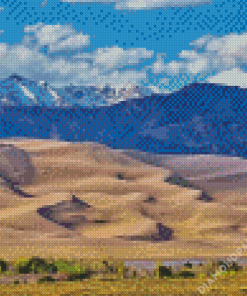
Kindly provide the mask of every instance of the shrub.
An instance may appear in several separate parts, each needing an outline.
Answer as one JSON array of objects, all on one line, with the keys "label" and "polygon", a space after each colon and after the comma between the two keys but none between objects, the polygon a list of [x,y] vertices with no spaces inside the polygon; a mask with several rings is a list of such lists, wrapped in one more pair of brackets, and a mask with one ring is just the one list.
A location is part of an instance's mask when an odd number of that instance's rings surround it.
[{"label": "shrub", "polygon": [[60,259],[61,260],[57,261],[54,263],[57,269],[57,273],[77,274],[80,274],[85,271],[85,268],[83,267],[79,264],[72,264],[64,260]]},{"label": "shrub", "polygon": [[48,282],[53,282],[57,281],[50,276],[44,276],[36,282],[39,282],[37,283]]},{"label": "shrub", "polygon": [[159,278],[166,277],[172,277],[172,271],[170,267],[163,266],[159,266]]},{"label": "shrub", "polygon": [[14,264],[13,265],[18,272],[21,273],[23,272],[23,270],[28,263],[29,261],[29,259],[23,258],[19,258],[21,259],[16,260]]},{"label": "shrub", "polygon": [[8,263],[5,261],[1,259],[0,260],[0,272],[4,272],[8,270]]},{"label": "shrub", "polygon": [[233,271],[237,272],[238,271],[242,271],[243,269],[243,267],[238,265],[236,262],[231,263],[230,266],[227,266],[230,264],[226,264],[227,262],[226,263],[223,261],[216,261],[215,264],[217,266],[217,270],[220,266],[225,266],[227,272],[228,271]]},{"label": "shrub", "polygon": [[235,272],[239,271],[242,271],[243,270],[243,266],[239,266],[237,263],[233,262],[232,266],[230,267],[230,271],[237,271]]},{"label": "shrub", "polygon": [[120,279],[124,279],[124,275],[126,268],[123,261],[119,261],[118,268],[118,278]]},{"label": "shrub", "polygon": [[125,178],[124,174],[120,173],[118,173],[116,177],[117,177],[118,180],[124,180]]},{"label": "shrub", "polygon": [[184,266],[191,269],[192,268],[192,264],[188,262],[184,264]]},{"label": "shrub", "polygon": [[92,263],[88,264],[88,269],[90,269],[90,270],[95,272],[96,273],[104,271],[107,269],[106,265],[102,262],[104,261],[93,261],[95,262],[90,262]]},{"label": "shrub", "polygon": [[138,271],[134,270],[132,276],[131,274],[131,279],[136,279],[137,277],[137,272]]},{"label": "shrub", "polygon": [[19,260],[16,265],[17,268],[19,273],[22,274],[27,274],[32,273],[36,274],[46,272],[57,272],[57,267],[53,264],[52,263],[50,264],[44,259],[37,257],[32,257],[32,258],[28,260],[24,259]]},{"label": "shrub", "polygon": [[103,263],[105,266],[108,272],[110,272],[117,273],[118,271],[118,263],[111,261],[103,261]]},{"label": "shrub", "polygon": [[179,277],[186,278],[190,278],[195,277],[195,274],[190,271],[182,271],[178,273]]},{"label": "shrub", "polygon": [[86,273],[74,274],[70,275],[67,280],[70,281],[75,281],[79,280],[88,279],[90,278],[90,273],[88,273],[84,272]]},{"label": "shrub", "polygon": [[180,174],[176,173],[174,175],[165,179],[165,182],[167,182],[173,185],[178,185],[184,187],[194,188],[193,185],[190,184],[189,181],[185,180]]}]

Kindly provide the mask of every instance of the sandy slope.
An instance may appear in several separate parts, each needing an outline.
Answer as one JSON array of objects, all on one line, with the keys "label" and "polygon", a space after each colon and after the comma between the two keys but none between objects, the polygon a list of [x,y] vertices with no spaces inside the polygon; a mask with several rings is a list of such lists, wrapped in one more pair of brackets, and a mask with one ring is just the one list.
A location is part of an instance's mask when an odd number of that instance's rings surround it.
[{"label": "sandy slope", "polygon": [[[173,167],[159,167],[145,163],[116,150],[94,143],[73,144],[61,142],[26,140],[5,140],[4,143],[11,143],[29,153],[38,176],[31,185],[25,185],[21,188],[29,194],[33,194],[35,198],[22,198],[6,188],[0,186],[0,257],[11,259],[22,256],[40,256],[90,258],[99,258],[104,257],[121,258],[126,260],[137,259],[141,260],[216,257],[223,257],[231,254],[246,241],[247,226],[246,195],[246,189],[241,185],[240,189],[234,184],[232,191],[228,181],[228,191],[216,190],[212,191],[214,201],[210,204],[197,199],[202,194],[201,190],[195,190],[167,183],[163,181],[174,173]],[[38,214],[37,210],[45,206],[52,207],[55,218],[59,221],[73,221],[74,225],[73,229],[69,229],[50,221]],[[149,238],[157,233],[157,222],[161,224],[174,232],[167,240],[160,241],[144,240],[143,236]],[[78,199],[87,203],[90,207],[80,206],[72,202],[73,194]],[[149,196],[155,197],[156,201],[146,202]],[[132,236],[140,239],[129,240]],[[101,219],[106,223],[96,223]],[[119,173],[122,177],[118,178]]]}]

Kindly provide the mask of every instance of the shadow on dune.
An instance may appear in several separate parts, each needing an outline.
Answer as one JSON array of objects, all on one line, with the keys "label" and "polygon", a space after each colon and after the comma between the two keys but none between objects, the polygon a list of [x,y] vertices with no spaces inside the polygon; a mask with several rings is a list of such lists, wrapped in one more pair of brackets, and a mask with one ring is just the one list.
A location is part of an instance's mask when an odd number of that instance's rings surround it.
[{"label": "shadow on dune", "polygon": [[[86,208],[90,208],[90,205],[83,201],[77,198],[73,195],[71,201],[65,201],[54,205],[46,206],[37,209],[37,213],[48,220],[58,224],[58,225],[63,226],[67,229],[75,230],[75,226],[76,226],[86,222],[86,218],[82,215]],[[73,215],[72,217],[65,216],[65,214],[75,214],[75,213],[79,214],[77,216]]]},{"label": "shadow on dune", "polygon": [[[147,152],[141,152],[134,150],[122,150],[123,154],[145,163],[161,167],[168,170],[173,174],[178,174],[177,183],[178,181],[180,186],[185,186],[201,190],[208,194],[217,190],[232,190],[240,188],[246,188],[247,170],[247,160],[240,157],[228,157],[223,155],[209,154],[197,154],[194,155],[178,154],[171,155],[167,154],[159,154],[159,155]],[[182,177],[181,181],[178,177]]]},{"label": "shadow on dune", "polygon": [[[82,257],[106,254],[116,256],[117,253],[130,258],[156,257],[161,256],[172,257],[175,251],[178,257],[191,256],[209,256],[223,252],[227,254],[241,244],[247,234],[246,219],[246,180],[241,179],[247,171],[246,161],[241,159],[210,156],[156,156],[152,158],[141,153],[142,162],[129,155],[90,143],[65,145],[65,143],[50,143],[43,141],[38,143],[31,142],[15,143],[20,154],[25,149],[37,168],[38,178],[33,184],[32,165],[29,157],[19,168],[19,175],[13,167],[19,162],[12,160],[19,157],[14,155],[2,170],[2,178],[12,191],[3,190],[2,203],[5,208],[0,217],[1,240],[6,242],[3,251],[11,257],[13,252],[10,248],[10,243],[17,249],[27,252],[29,244],[35,244],[35,252],[42,252],[67,256],[68,246],[72,248],[71,254],[78,254]],[[32,185],[21,188],[36,197],[32,200],[18,199],[10,193],[22,194],[17,187],[28,183]],[[0,147],[7,156],[13,146]],[[238,175],[234,180],[228,178]],[[227,193],[226,188],[233,189]],[[59,251],[55,250],[59,244]]]},{"label": "shadow on dune", "polygon": [[33,183],[37,176],[36,169],[31,160],[27,152],[22,149],[20,149],[11,144],[0,144],[0,173],[1,183],[6,186],[16,194],[22,197],[33,197],[35,196],[25,193],[19,186],[25,185],[29,185]]},{"label": "shadow on dune", "polygon": [[[192,189],[197,190],[202,190],[198,187],[193,185],[188,181],[182,177],[179,173],[174,173],[172,176],[165,179],[165,182],[167,182],[170,184],[177,185],[183,187]],[[214,200],[210,195],[203,191],[201,191],[201,193],[197,200],[200,200],[204,202],[211,202]]]},{"label": "shadow on dune", "polygon": [[[73,195],[72,200],[68,201],[64,201],[55,205],[45,206],[37,209],[37,213],[44,218],[59,225],[71,230],[76,230],[77,226],[88,223],[114,225],[114,223],[110,221],[104,220],[97,218],[93,220],[87,219],[87,209],[91,208],[92,209],[94,208],[82,200],[79,199]],[[152,233],[148,235],[134,235],[130,236],[126,235],[116,235],[116,237],[127,241],[145,241],[154,242],[169,241],[173,239],[173,230],[165,226],[161,223],[156,223],[156,232]],[[155,203],[155,197],[151,196],[146,200],[143,200],[143,202],[147,202]],[[140,212],[144,216],[149,217],[148,213]]]},{"label": "shadow on dune", "polygon": [[11,178],[4,176],[3,172],[2,174],[1,172],[1,179],[5,182],[2,184],[4,184],[11,190],[16,194],[22,197],[29,198],[35,197],[33,196],[35,195],[31,195],[26,193],[18,187],[21,185],[17,182],[12,182]]},{"label": "shadow on dune", "polygon": [[173,239],[173,235],[174,231],[172,229],[165,226],[161,223],[157,223],[156,225],[157,229],[157,233],[154,233],[150,235],[129,236],[118,236],[118,238],[121,238],[128,241],[141,241],[156,242],[169,241]]}]

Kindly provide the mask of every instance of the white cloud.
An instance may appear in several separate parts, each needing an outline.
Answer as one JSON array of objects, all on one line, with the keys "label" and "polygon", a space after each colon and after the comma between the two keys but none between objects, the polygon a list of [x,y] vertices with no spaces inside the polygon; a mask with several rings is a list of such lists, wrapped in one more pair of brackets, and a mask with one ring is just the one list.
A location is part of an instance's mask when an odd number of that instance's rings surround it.
[{"label": "white cloud", "polygon": [[159,78],[159,82],[158,84],[150,85],[149,84],[149,88],[153,93],[157,93],[168,94],[172,93],[172,91],[169,91],[168,87],[169,83],[169,79],[167,78],[161,78],[160,80]]},{"label": "white cloud", "polygon": [[113,3],[114,4],[114,8],[120,10],[129,10],[154,9],[158,8],[175,7],[181,7],[194,6],[199,5],[212,4],[212,0],[174,0],[176,1],[168,0],[111,0],[60,0],[60,2],[81,3],[98,2],[102,4],[109,4]]},{"label": "white cloud", "polygon": [[51,52],[67,50],[75,50],[80,49],[89,45],[90,43],[90,36],[81,34],[79,34],[74,30],[72,26],[66,25],[59,25],[61,24],[53,25],[45,25],[41,23],[36,24],[38,25],[28,26],[25,27],[24,32],[27,34],[24,38],[23,43],[27,46],[31,47],[36,46],[42,47],[43,46],[49,46],[49,49]]},{"label": "white cloud", "polygon": [[208,79],[207,78],[207,82],[231,86],[238,86],[243,88],[247,88],[247,73],[245,73],[239,69],[237,68],[235,68],[229,71],[224,71],[215,76],[213,76]]},{"label": "white cloud", "polygon": [[205,35],[189,44],[194,50],[184,50],[177,56],[183,60],[179,61],[172,61],[168,63],[165,63],[164,59],[158,58],[151,66],[151,71],[155,74],[167,75],[168,74],[174,77],[186,74],[191,77],[194,77],[195,82],[196,77],[205,78],[204,82],[211,82],[242,87],[246,87],[247,81],[246,73],[239,69],[247,66],[247,32],[240,35],[231,33],[231,34],[219,37],[210,35]]},{"label": "white cloud", "polygon": [[8,46],[6,46],[8,45],[4,43],[0,43],[0,55],[3,55],[7,53]]},{"label": "white cloud", "polygon": [[81,48],[89,45],[89,41],[90,37],[89,36],[81,35],[77,35],[70,37],[65,40],[66,41],[60,42],[58,46],[54,46],[49,49],[52,51],[68,49],[73,50],[81,49]]},{"label": "white cloud", "polygon": [[[143,81],[147,83],[148,79],[145,67],[140,71],[135,68],[140,65],[146,60],[153,58],[154,52],[143,48],[136,48],[124,49],[117,46],[102,48],[97,48],[96,50],[83,53],[84,49],[90,46],[90,36],[79,33],[71,26],[67,25],[46,25],[42,23],[32,26],[26,26],[24,30],[26,34],[23,39],[21,44],[14,45],[0,44],[0,78],[5,78],[14,73],[16,73],[32,80],[47,81],[52,87],[63,87],[71,84],[78,85],[89,85],[93,86],[109,84],[113,87],[119,88],[129,84],[140,86]],[[66,55],[73,52],[71,59]],[[47,50],[47,56],[43,50],[45,47]],[[60,55],[61,51],[65,55]]]},{"label": "white cloud", "polygon": [[185,58],[183,59],[193,60],[198,58],[198,53],[195,52],[197,51],[186,50],[182,50],[181,54],[180,52],[179,54],[179,58]]},{"label": "white cloud", "polygon": [[127,49],[125,50],[116,46],[109,48],[99,48],[96,53],[95,58],[95,64],[98,65],[109,68],[126,66],[131,65],[139,65],[142,61],[143,60],[147,60],[153,57],[154,53],[154,51],[150,50],[149,51],[144,48]]},{"label": "white cloud", "polygon": [[[0,79],[6,78],[11,74],[16,73],[29,79],[37,81],[46,81],[53,87],[63,87],[71,84],[81,86],[101,86],[110,85],[117,89],[122,88],[127,85],[136,86],[147,94],[151,91],[165,94],[183,87],[186,83],[190,83],[201,77],[207,82],[219,83],[225,85],[235,85],[241,87],[246,87],[247,75],[242,69],[247,65],[247,34],[231,34],[221,37],[205,35],[189,44],[195,48],[191,50],[184,50],[177,56],[182,60],[165,62],[166,53],[156,53],[156,60],[150,65],[146,65],[142,68],[138,67],[145,61],[154,57],[154,51],[143,48],[134,48],[124,49],[117,46],[108,47],[87,51],[90,44],[90,36],[79,33],[70,25],[46,25],[42,23],[25,27],[25,36],[20,44],[10,45],[0,42]],[[150,83],[148,71],[150,69],[153,75],[158,74],[160,78],[156,78],[155,82]],[[47,50],[47,55],[42,51],[45,46]],[[66,56],[72,52],[72,57]]]},{"label": "white cloud", "polygon": [[207,43],[211,41],[214,37],[208,33],[209,34],[205,35],[190,43],[190,46],[194,47],[198,50],[201,50]]},{"label": "white cloud", "polygon": [[189,63],[188,68],[189,72],[193,74],[195,74],[199,73],[207,67],[207,60],[206,58],[202,59],[204,58],[200,59],[196,59],[196,61],[192,63]]},{"label": "white cloud", "polygon": [[152,65],[153,74],[154,73],[158,73],[156,74],[163,72],[161,71],[165,71],[166,67],[165,62],[164,64],[164,60],[166,56],[166,54],[157,53],[156,56],[156,60]]}]

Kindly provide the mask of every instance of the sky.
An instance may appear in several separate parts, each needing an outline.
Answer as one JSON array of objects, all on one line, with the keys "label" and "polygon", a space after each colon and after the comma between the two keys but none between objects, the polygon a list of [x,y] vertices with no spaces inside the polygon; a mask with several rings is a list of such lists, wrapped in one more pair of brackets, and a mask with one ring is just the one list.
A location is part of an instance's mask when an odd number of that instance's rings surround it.
[{"label": "sky", "polygon": [[0,80],[4,79],[14,73],[35,81],[46,81],[53,87],[64,87],[70,85],[91,85],[98,86],[110,85],[115,88],[138,86],[147,93],[154,93],[169,94],[193,82],[202,82],[217,83],[223,85],[232,85],[247,89],[247,2],[239,0],[135,0],[116,0],[112,2],[108,0],[87,1],[75,0],[38,0],[28,1],[0,0],[1,11],[0,16]]}]

